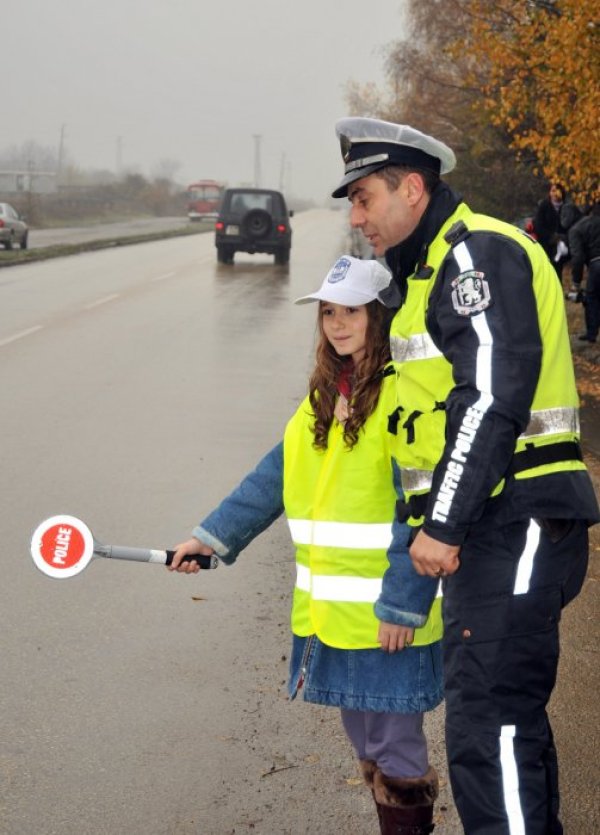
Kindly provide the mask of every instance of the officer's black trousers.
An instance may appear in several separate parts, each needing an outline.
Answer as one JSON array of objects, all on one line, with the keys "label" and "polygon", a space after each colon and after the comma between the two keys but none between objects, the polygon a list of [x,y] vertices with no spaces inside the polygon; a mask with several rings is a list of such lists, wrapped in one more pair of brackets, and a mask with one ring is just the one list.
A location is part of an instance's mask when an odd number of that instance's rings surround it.
[{"label": "officer's black trousers", "polygon": [[452,790],[466,835],[560,835],[563,830],[558,818],[558,779],[557,760],[546,706],[555,683],[559,653],[558,626],[562,607],[577,595],[584,581],[588,558],[588,532],[584,520],[553,524],[551,531],[533,520],[520,520],[504,527],[483,526],[471,533],[461,549],[459,570],[444,581],[446,740]]}]

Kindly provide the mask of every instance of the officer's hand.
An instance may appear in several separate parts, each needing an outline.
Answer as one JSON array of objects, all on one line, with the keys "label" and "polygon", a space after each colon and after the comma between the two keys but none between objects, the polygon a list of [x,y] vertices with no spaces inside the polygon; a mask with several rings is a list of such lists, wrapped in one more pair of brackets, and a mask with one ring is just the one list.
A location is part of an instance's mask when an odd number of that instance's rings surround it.
[{"label": "officer's hand", "polygon": [[414,629],[409,627],[383,622],[379,623],[378,637],[382,650],[392,653],[398,650],[402,650],[406,646],[412,643],[414,636]]},{"label": "officer's hand", "polygon": [[421,530],[417,535],[409,549],[409,553],[415,569],[418,574],[436,577],[453,574],[459,567],[460,563],[459,558],[460,546],[449,545],[433,538]]},{"label": "officer's hand", "polygon": [[200,569],[199,563],[194,560],[182,562],[184,556],[197,555],[212,555],[214,551],[211,547],[206,545],[194,537],[176,546],[175,551],[171,565],[167,567],[169,571],[176,571],[180,573],[197,573]]}]

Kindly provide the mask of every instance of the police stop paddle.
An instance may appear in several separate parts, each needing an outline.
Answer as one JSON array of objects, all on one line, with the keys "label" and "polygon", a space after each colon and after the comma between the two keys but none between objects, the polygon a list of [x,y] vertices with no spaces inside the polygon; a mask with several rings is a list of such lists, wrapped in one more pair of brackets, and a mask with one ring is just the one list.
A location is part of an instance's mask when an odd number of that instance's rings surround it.
[{"label": "police stop paddle", "polygon": [[[34,562],[38,569],[46,575],[56,579],[68,579],[82,572],[93,559],[102,558],[170,565],[174,555],[174,551],[114,545],[106,545],[97,541],[85,523],[75,517],[68,515],[58,515],[49,518],[39,524],[32,536],[30,551]],[[219,560],[213,555],[187,555],[183,561],[195,560],[202,570],[216,568]]]}]

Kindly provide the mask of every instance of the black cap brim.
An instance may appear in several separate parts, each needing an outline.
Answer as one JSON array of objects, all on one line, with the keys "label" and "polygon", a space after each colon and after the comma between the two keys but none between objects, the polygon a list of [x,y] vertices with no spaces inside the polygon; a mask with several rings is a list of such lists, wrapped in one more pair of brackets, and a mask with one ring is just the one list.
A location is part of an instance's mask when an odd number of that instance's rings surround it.
[{"label": "black cap brim", "polygon": [[331,196],[334,198],[338,198],[347,197],[348,190],[348,186],[353,182],[369,175],[389,164],[390,162],[386,161],[377,164],[369,165],[359,169],[354,170],[345,175],[336,189],[332,192]]}]

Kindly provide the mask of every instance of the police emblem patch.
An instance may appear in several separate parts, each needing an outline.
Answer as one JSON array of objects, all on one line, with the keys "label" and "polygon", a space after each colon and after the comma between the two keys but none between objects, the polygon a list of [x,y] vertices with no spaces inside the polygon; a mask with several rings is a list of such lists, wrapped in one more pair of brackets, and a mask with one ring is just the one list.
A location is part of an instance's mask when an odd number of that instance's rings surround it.
[{"label": "police emblem patch", "polygon": [[452,303],[455,310],[459,315],[470,316],[478,313],[488,308],[491,304],[491,296],[488,282],[484,279],[486,274],[473,270],[460,273],[452,282]]},{"label": "police emblem patch", "polygon": [[328,279],[328,283],[336,283],[344,279],[351,265],[351,261],[347,258],[341,256],[336,262],[330,272]]},{"label": "police emblem patch", "polygon": [[352,145],[352,143],[349,137],[342,134],[340,137],[340,145],[342,157],[344,162],[348,162]]}]

